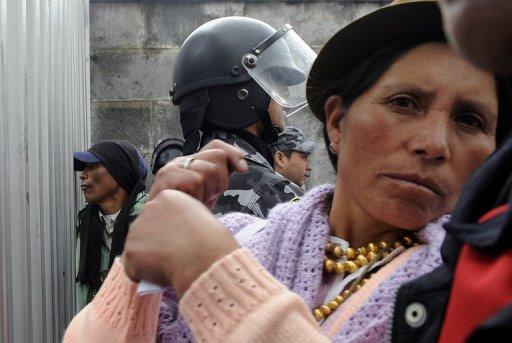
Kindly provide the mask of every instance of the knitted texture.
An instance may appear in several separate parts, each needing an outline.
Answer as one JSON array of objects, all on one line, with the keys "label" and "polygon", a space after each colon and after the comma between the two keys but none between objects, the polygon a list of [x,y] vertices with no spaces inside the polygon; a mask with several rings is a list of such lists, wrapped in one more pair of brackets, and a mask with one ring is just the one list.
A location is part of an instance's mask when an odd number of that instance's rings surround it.
[{"label": "knitted texture", "polygon": [[[445,235],[442,225],[449,219],[445,216],[429,224],[419,232],[419,239],[422,244],[409,258],[406,263],[399,267],[392,275],[379,285],[364,303],[349,319],[341,328],[333,338],[333,342],[356,342],[360,343],[367,342],[390,342],[395,298],[400,286],[430,272],[441,264],[440,248]],[[343,305],[332,316],[328,321],[336,322],[336,314],[343,312]]]},{"label": "knitted texture", "polygon": [[[284,203],[277,206],[269,213],[265,228],[252,236],[243,245],[277,280],[302,297],[308,306],[312,308],[322,280],[322,264],[325,245],[328,239],[329,230],[327,209],[335,188],[331,184],[314,188],[297,203]],[[374,318],[368,318],[371,322],[384,319],[390,323],[392,315],[392,304],[399,285],[431,270],[440,263],[439,244],[434,247],[421,249],[403,267],[384,284],[393,284],[394,291],[383,291],[381,286],[376,293],[383,293],[376,298],[372,296],[369,300],[375,307],[370,307],[371,312],[376,312]],[[193,342],[193,338],[183,318],[179,315],[177,298],[171,289],[165,289],[160,309],[158,334],[161,342]],[[260,219],[243,214],[232,213],[220,219],[232,233],[236,233],[248,225]],[[420,240],[425,243],[442,241],[443,232],[439,220],[422,230]],[[381,338],[384,333],[374,336],[378,330],[390,330],[386,325],[367,325],[361,322],[361,328],[366,327],[373,328],[371,336]],[[352,327],[347,334],[345,328],[338,336],[348,337],[364,335],[364,330],[359,331]],[[377,312],[385,305],[390,309],[382,316]]]},{"label": "knitted texture", "polygon": [[259,264],[243,249],[239,249],[213,264],[209,271],[199,277],[184,295],[180,303],[181,312],[188,322],[195,335],[195,339],[200,342],[212,341],[217,342],[223,341],[226,337],[237,325],[240,319],[247,316],[275,295],[283,292],[285,288],[278,282],[262,267],[254,268]]},{"label": "knitted texture", "polygon": [[[77,315],[73,318],[64,335],[63,342],[69,343],[78,342],[109,342],[113,343],[120,342],[140,343],[154,340],[157,323],[157,309],[161,298],[160,294],[152,294],[140,297],[136,293],[137,284],[129,280],[124,271],[119,259],[116,259],[103,285],[94,300]],[[83,334],[81,330],[86,331],[87,335]]]},{"label": "knitted texture", "polygon": [[[298,202],[282,203],[271,210],[267,218],[268,223],[264,229],[253,236],[244,245],[261,264],[278,280],[302,297],[311,308],[316,292],[321,282],[323,252],[328,236],[327,208],[328,200],[332,195],[334,187],[330,185],[316,187],[309,192]],[[162,342],[193,342],[192,336],[183,318],[177,313],[178,301],[172,289],[165,289],[160,310],[158,334]],[[262,219],[244,214],[232,213],[220,218],[225,226],[234,234],[253,222]]]}]

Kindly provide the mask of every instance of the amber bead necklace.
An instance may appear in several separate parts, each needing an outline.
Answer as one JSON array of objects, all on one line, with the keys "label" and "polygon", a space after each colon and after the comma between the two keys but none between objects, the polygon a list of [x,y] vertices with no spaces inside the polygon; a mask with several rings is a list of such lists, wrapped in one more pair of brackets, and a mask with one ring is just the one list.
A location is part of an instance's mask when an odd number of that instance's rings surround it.
[{"label": "amber bead necklace", "polygon": [[359,290],[366,284],[373,274],[368,272],[373,264],[386,258],[393,251],[402,247],[407,248],[419,244],[416,235],[406,235],[391,243],[384,241],[377,243],[370,243],[365,247],[361,247],[356,249],[348,247],[345,251],[339,244],[329,241],[326,245],[323,266],[324,273],[333,274],[331,273],[349,275],[364,267],[365,269],[358,279],[354,280],[348,289],[344,290],[332,300],[325,304],[315,309],[312,313],[319,322],[327,317],[346,301],[346,299]]}]

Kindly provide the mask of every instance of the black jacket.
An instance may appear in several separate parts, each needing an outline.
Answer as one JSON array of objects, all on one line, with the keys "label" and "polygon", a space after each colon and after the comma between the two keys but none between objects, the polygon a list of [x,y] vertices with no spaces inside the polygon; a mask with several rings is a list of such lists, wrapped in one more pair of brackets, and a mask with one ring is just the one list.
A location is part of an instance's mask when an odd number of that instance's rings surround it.
[{"label": "black jacket", "polygon": [[[485,164],[473,175],[462,192],[461,197],[449,223],[445,225],[447,235],[441,249],[443,264],[432,272],[402,286],[398,292],[394,310],[392,338],[392,342],[433,342],[438,341],[449,300],[452,280],[462,246],[466,243],[477,248],[483,253],[497,255],[512,248],[512,206],[504,213],[481,224],[477,223],[480,217],[494,208],[507,203],[512,204],[512,140],[510,137],[507,142],[487,160]],[[493,315],[476,329],[470,337],[469,342],[499,341],[512,339],[512,304],[500,312]],[[492,289],[488,293],[481,296],[492,296]],[[479,300],[475,299],[475,307]]]}]

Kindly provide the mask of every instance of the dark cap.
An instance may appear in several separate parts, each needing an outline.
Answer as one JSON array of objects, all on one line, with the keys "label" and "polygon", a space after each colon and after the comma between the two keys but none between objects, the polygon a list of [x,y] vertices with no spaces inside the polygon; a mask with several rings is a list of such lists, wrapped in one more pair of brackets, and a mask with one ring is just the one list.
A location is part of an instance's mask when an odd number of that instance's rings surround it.
[{"label": "dark cap", "polygon": [[147,167],[143,157],[137,148],[131,143],[125,140],[104,140],[95,144],[85,151],[74,152],[74,169],[77,171],[83,171],[88,163],[101,163],[118,184],[130,194],[135,190],[139,192],[145,189],[145,182],[147,174]]},{"label": "dark cap", "polygon": [[309,154],[314,150],[315,143],[310,141],[306,141],[305,137],[303,133],[299,128],[291,126],[286,126],[283,131],[279,134],[277,142],[272,144],[269,146],[272,151],[278,150],[281,151],[296,151],[304,153]]},{"label": "dark cap", "polygon": [[95,154],[88,150],[84,150],[86,151],[82,151],[74,152],[73,157],[74,155],[74,170],[77,171],[83,171],[85,168],[87,163],[100,163],[101,159]]}]

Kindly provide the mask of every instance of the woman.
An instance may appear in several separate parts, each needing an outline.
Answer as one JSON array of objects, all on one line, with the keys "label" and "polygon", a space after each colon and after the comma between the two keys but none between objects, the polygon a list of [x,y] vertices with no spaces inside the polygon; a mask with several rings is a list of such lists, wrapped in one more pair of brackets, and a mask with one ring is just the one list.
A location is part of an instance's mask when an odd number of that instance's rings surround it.
[{"label": "woman", "polygon": [[[68,330],[66,339],[72,341],[86,329],[87,338],[154,339],[156,326],[161,341],[187,341],[191,339],[189,326],[196,341],[328,341],[389,341],[394,297],[399,286],[428,272],[440,264],[439,247],[443,237],[444,215],[452,210],[464,181],[492,152],[509,130],[501,82],[454,55],[444,43],[439,12],[434,1],[402,1],[359,19],[335,35],[322,50],[310,73],[308,100],[315,115],[325,123],[326,141],[338,170],[336,186],[323,186],[313,189],[297,203],[282,204],[272,210],[266,221],[240,214],[232,214],[217,220],[199,202],[188,195],[165,188],[184,190],[203,203],[209,201],[224,188],[230,170],[243,171],[240,154],[217,142],[194,157],[181,159],[166,165],[167,172],[179,173],[179,180],[166,178],[164,172],[152,188],[150,201],[131,228],[123,256],[126,272],[133,280],[142,279],[173,286],[176,296],[168,289],[160,302],[158,294],[135,298],[135,283],[130,283],[118,263],[90,308],[79,314]],[[185,318],[177,316],[178,297],[181,312]],[[236,241],[225,229],[236,235]]]}]

